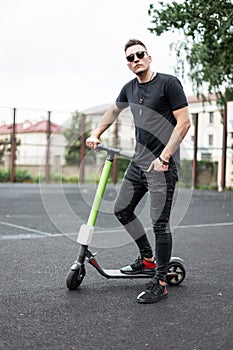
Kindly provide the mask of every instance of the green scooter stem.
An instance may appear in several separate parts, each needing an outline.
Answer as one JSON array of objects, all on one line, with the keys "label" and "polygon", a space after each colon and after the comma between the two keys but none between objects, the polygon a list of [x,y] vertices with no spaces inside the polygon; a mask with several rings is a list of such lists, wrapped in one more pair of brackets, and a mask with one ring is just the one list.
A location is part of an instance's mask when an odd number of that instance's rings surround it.
[{"label": "green scooter stem", "polygon": [[91,210],[88,220],[87,225],[94,227],[103,196],[108,179],[112,166],[113,160],[113,156],[110,155],[105,161],[104,167],[100,178],[96,193]]}]

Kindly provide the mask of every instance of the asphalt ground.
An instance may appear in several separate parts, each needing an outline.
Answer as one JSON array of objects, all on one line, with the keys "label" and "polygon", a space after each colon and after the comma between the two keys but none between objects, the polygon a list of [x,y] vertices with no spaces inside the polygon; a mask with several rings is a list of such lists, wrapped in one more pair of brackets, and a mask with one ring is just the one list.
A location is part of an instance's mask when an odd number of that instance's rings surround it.
[{"label": "asphalt ground", "polygon": [[[183,283],[177,287],[168,287],[169,297],[156,304],[144,305],[136,303],[136,297],[145,287],[146,279],[104,279],[90,264],[86,266],[87,273],[80,287],[75,291],[69,291],[66,286],[66,276],[77,255],[79,246],[75,241],[80,224],[86,222],[95,188],[90,185],[76,186],[0,184],[0,257],[1,261],[0,284],[0,349],[5,350],[11,349],[82,350],[119,350],[173,349],[180,350],[233,350],[233,306],[233,260],[232,256],[233,218],[233,192],[223,192],[179,190],[176,198],[173,219],[173,255],[182,257],[185,261],[186,277]],[[138,253],[134,244],[119,226],[112,214],[112,207],[117,190],[114,186],[108,186],[100,215],[97,220],[96,229],[91,249],[98,252],[97,259],[103,267],[116,268],[129,263],[137,257]],[[151,226],[148,217],[148,202],[144,199],[138,213],[147,229]],[[148,234],[153,243],[153,234],[148,230]]]}]

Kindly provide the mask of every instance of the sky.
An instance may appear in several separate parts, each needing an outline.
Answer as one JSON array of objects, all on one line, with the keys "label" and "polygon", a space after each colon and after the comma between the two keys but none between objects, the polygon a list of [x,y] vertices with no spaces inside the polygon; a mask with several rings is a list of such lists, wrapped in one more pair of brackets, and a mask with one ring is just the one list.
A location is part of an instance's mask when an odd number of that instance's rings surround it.
[{"label": "sky", "polygon": [[[124,52],[124,45],[129,38],[137,38],[145,43],[152,58],[152,69],[157,72],[173,74],[176,61],[175,53],[170,52],[170,43],[178,40],[177,34],[167,33],[159,37],[148,31],[151,19],[148,15],[149,3],[157,4],[156,0],[120,0],[116,1],[104,0],[10,0],[6,1],[0,0],[0,121],[11,117],[13,107],[21,109],[20,118],[24,118],[23,109],[29,119],[47,110],[56,111],[57,118],[62,118],[63,112],[84,111],[93,107],[114,102],[120,90],[125,83],[134,77],[127,67]],[[191,84],[180,77],[187,95],[192,94]]]}]

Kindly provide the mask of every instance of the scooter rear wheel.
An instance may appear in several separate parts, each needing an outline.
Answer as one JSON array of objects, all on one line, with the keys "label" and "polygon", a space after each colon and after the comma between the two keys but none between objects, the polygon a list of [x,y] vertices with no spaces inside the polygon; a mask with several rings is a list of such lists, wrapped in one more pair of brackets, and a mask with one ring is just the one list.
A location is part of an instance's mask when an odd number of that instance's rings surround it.
[{"label": "scooter rear wheel", "polygon": [[75,270],[70,270],[67,276],[66,281],[67,288],[70,290],[76,290],[81,284],[85,275],[85,267],[83,266]]},{"label": "scooter rear wheel", "polygon": [[173,261],[169,263],[167,278],[167,281],[168,285],[173,286],[177,286],[182,283],[185,278],[185,269],[182,263]]}]

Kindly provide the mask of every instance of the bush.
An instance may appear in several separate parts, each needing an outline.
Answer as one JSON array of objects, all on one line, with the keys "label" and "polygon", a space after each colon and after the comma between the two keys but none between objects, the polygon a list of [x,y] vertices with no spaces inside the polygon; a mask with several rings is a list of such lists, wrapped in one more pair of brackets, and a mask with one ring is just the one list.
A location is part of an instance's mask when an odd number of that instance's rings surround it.
[{"label": "bush", "polygon": [[78,176],[70,176],[67,181],[68,183],[77,184],[79,181]]},{"label": "bush", "polygon": [[15,182],[23,183],[24,182],[32,182],[32,180],[33,180],[31,175],[26,171],[28,170],[17,170],[16,168],[15,175]]},{"label": "bush", "polygon": [[208,160],[201,160],[197,162],[197,169],[198,173],[202,171],[203,170],[208,170],[213,174],[214,169],[214,165],[213,162],[212,162]]},{"label": "bush", "polygon": [[[50,176],[50,183],[67,183],[67,177],[66,179],[63,175],[51,173]],[[46,181],[45,175],[42,173],[43,174],[39,174],[34,178],[34,182],[37,183],[45,183]]]},{"label": "bush", "polygon": [[67,183],[67,178],[65,176],[58,174],[51,173],[51,174],[50,178],[51,182],[60,183]]},{"label": "bush", "polygon": [[218,184],[216,183],[212,183],[209,185],[197,185],[196,188],[202,190],[218,190]]},{"label": "bush", "polygon": [[0,170],[0,182],[6,182],[10,180],[10,172],[9,170],[5,171],[4,170]]},{"label": "bush", "polygon": [[[21,183],[24,182],[32,182],[33,180],[31,175],[25,170],[17,170],[16,168],[15,175],[15,182]],[[0,182],[9,182],[10,180],[10,170],[5,171],[1,170],[0,171]]]},{"label": "bush", "polygon": [[123,178],[125,172],[130,162],[130,160],[127,160],[129,159],[119,157],[118,160],[118,182],[121,182]]},{"label": "bush", "polygon": [[34,182],[37,183],[45,183],[45,178],[44,174],[39,174],[34,177]]}]

